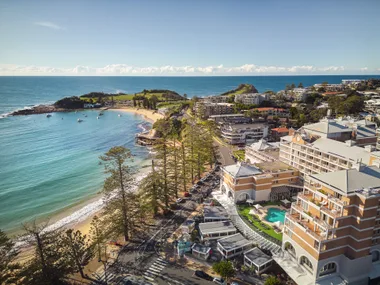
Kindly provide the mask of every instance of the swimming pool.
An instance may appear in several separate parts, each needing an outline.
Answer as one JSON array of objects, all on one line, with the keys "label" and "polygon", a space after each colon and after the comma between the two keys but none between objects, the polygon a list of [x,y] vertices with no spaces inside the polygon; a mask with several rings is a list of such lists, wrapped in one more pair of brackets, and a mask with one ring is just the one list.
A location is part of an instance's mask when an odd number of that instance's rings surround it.
[{"label": "swimming pool", "polygon": [[268,208],[267,211],[267,215],[265,216],[265,220],[266,220],[273,223],[279,221],[282,223],[284,223],[285,215],[286,210],[282,210],[277,208]]}]

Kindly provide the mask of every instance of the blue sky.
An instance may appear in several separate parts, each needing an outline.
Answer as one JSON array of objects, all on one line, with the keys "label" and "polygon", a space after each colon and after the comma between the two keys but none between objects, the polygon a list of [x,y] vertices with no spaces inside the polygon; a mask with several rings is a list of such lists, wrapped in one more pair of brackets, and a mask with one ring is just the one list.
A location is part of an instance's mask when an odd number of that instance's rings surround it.
[{"label": "blue sky", "polygon": [[232,1],[215,0],[171,1],[73,1],[0,1],[0,75],[143,75],[199,75],[314,74],[380,74],[380,16],[380,0],[334,0],[308,1],[304,0]]}]

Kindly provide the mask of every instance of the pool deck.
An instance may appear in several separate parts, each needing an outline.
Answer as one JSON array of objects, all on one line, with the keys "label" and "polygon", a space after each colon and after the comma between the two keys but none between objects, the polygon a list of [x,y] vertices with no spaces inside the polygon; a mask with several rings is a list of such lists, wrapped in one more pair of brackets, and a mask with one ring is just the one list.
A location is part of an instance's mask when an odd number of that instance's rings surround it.
[{"label": "pool deck", "polygon": [[[282,210],[289,210],[285,208],[286,207],[275,205],[270,205],[266,206],[262,206],[264,207],[258,211],[257,210],[257,215],[259,216],[261,221],[267,224],[272,227],[276,227],[275,223],[274,222],[270,222],[265,219],[266,215],[267,217],[268,209],[271,208],[276,208]],[[279,228],[282,230],[283,228],[283,222]]]}]

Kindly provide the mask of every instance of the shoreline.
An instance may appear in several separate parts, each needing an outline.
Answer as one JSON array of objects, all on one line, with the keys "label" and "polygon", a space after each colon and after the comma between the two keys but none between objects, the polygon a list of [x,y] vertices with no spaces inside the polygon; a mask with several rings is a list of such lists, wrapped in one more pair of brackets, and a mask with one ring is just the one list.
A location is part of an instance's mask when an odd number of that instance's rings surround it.
[{"label": "shoreline", "polygon": [[117,111],[133,113],[138,115],[142,115],[144,118],[146,120],[153,124],[154,123],[158,120],[164,118],[164,116],[156,111],[154,110],[145,109],[139,108],[129,107],[125,107],[119,106],[121,107],[110,108],[107,110],[113,110]]},{"label": "shoreline", "polygon": [[[90,228],[90,224],[94,216],[99,214],[104,205],[104,203],[100,188],[96,193],[86,198],[74,205],[70,206],[58,213],[54,214],[49,218],[42,218],[39,222],[50,220],[48,228],[54,229],[57,228],[80,230],[84,234],[88,235]],[[153,123],[164,116],[151,110],[131,108],[121,107],[123,108],[113,108],[108,110],[112,111],[116,111],[133,113],[137,115],[143,116],[146,121]],[[145,167],[141,167],[133,176],[136,181],[135,187],[137,188],[139,181],[147,175],[148,171],[145,170]],[[17,239],[17,236],[24,233],[22,229],[17,229],[9,233],[13,239]]]}]

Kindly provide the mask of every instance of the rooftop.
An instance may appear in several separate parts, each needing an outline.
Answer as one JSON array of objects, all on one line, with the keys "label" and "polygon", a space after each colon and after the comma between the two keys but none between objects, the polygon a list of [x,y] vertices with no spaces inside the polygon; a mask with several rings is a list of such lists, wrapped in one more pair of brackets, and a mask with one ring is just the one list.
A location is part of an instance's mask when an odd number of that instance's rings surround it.
[{"label": "rooftop", "polygon": [[210,251],[211,249],[212,248],[202,245],[203,244],[194,243],[192,247],[193,250],[201,253],[205,253],[204,254]]},{"label": "rooftop", "polygon": [[217,241],[223,248],[224,249],[228,251],[237,248],[243,247],[252,243],[253,242],[246,239],[239,233],[223,238],[222,238]]},{"label": "rooftop", "polygon": [[262,123],[252,123],[234,124],[228,124],[228,123],[223,125],[223,129],[237,130],[241,130],[254,129],[261,128],[266,126],[266,123],[264,122]]},{"label": "rooftop", "polygon": [[274,128],[270,130],[281,133],[285,132],[289,132],[289,129],[285,127],[281,127],[277,128]]},{"label": "rooftop", "polygon": [[264,172],[276,172],[283,171],[296,170],[295,168],[283,162],[279,161],[272,161],[274,162],[269,161],[267,162],[257,163],[256,166],[261,170]]},{"label": "rooftop", "polygon": [[321,174],[315,174],[310,176],[311,178],[316,180],[321,183],[326,184],[347,194],[351,193],[365,189],[376,188],[380,188],[380,169],[375,166],[363,166],[360,171],[356,169],[351,169],[325,173]]},{"label": "rooftop", "polygon": [[371,153],[367,151],[363,148],[356,146],[350,146],[345,143],[325,138],[320,138],[312,143],[313,148],[320,150],[327,153],[342,157],[343,158],[347,158],[355,162],[360,161],[368,165],[370,160]]},{"label": "rooftop", "polygon": [[225,209],[221,206],[204,206],[203,212],[205,218],[224,218],[228,219],[228,215]]},{"label": "rooftop", "polygon": [[244,256],[250,260],[252,262],[258,267],[262,266],[271,261],[272,259],[270,256],[264,253],[257,247],[254,248],[244,253]]},{"label": "rooftop", "polygon": [[217,221],[219,222],[214,222],[200,223],[199,226],[200,232],[203,234],[220,233],[230,231],[235,231],[236,233],[236,229],[230,221]]},{"label": "rooftop", "polygon": [[310,131],[319,133],[324,134],[328,134],[346,132],[352,132],[352,129],[348,127],[344,126],[333,120],[327,119],[329,120],[321,120],[320,122],[303,126],[303,127],[306,131]]},{"label": "rooftop", "polygon": [[251,145],[247,147],[253,149],[251,150],[261,151],[271,149],[278,149],[279,147],[279,142],[268,142],[264,139],[260,139],[260,140],[256,142],[251,144]]},{"label": "rooftop", "polygon": [[241,177],[247,177],[259,174],[262,174],[262,171],[255,167],[244,163],[240,163],[240,162],[236,164],[223,167],[223,169],[231,175],[236,178]]}]

